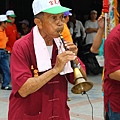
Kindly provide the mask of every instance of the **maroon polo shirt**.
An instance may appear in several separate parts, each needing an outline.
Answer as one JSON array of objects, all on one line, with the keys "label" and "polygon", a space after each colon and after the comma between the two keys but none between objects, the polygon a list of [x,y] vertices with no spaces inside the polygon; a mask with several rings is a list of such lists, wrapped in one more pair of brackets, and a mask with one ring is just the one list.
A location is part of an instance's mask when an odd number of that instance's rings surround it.
[{"label": "maroon polo shirt", "polygon": [[[12,86],[13,88],[10,97],[8,120],[70,120],[69,113],[69,108],[67,104],[67,100],[68,82],[64,75],[59,75],[59,74],[52,79],[41,88],[37,91],[32,94],[28,95],[27,97],[23,98],[19,95],[18,91],[22,85],[26,82],[27,79],[33,77],[33,70],[31,70],[31,65],[33,65],[34,69],[38,69],[37,68],[35,53],[33,43],[33,32],[32,30],[29,34],[23,37],[17,41],[15,42],[12,53],[10,66],[11,68]],[[52,60],[52,66],[54,66],[58,52],[55,42],[53,45]],[[66,74],[66,76],[73,84],[73,73],[69,74]],[[39,75],[41,74],[43,73],[39,73]]]},{"label": "maroon polo shirt", "polygon": [[115,112],[119,112],[120,114],[120,81],[115,81],[117,80],[111,79],[109,78],[109,74],[117,70],[120,70],[120,24],[114,28],[108,36],[107,40],[105,42],[104,52],[105,62],[105,73],[104,90],[104,104],[107,112],[108,110],[108,100],[110,103],[110,105],[112,109]]}]

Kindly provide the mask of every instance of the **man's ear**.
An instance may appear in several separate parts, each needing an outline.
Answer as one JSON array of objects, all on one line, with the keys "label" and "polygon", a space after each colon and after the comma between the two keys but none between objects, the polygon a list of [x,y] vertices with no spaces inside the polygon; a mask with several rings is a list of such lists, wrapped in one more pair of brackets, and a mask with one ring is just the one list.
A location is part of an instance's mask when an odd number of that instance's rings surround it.
[{"label": "man's ear", "polygon": [[39,28],[40,29],[42,29],[42,21],[40,19],[36,18],[35,17],[34,22]]}]

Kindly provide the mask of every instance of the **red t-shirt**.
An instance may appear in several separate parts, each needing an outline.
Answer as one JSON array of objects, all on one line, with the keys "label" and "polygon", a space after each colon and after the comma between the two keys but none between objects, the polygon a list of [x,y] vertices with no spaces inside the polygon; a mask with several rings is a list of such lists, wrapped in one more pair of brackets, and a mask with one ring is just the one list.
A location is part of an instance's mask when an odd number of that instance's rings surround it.
[{"label": "red t-shirt", "polygon": [[108,75],[113,72],[117,70],[120,70],[120,24],[114,28],[108,36],[107,40],[105,40],[104,52],[105,62],[105,70],[104,75],[105,73],[104,89],[104,104],[107,112],[108,110],[108,101],[110,101],[110,105],[112,109],[115,112],[119,112],[120,114],[120,81],[115,81],[117,80],[110,79]]},{"label": "red t-shirt", "polygon": [[[36,59],[34,50],[33,39],[33,32],[29,33],[29,34],[16,41],[14,45],[11,57],[11,61],[10,65],[11,69],[12,87],[13,87],[12,92],[10,96],[10,102],[9,107],[8,120],[46,120],[50,119],[59,120],[70,120],[69,115],[69,108],[67,105],[67,100],[68,82],[65,77],[64,75],[59,75],[59,74],[56,76],[37,91],[32,94],[28,95],[27,97],[23,98],[19,95],[18,91],[22,85],[26,82],[27,79],[33,76],[33,70],[31,70],[31,66],[32,64],[35,69],[37,69]],[[51,60],[53,66],[54,66],[58,52],[55,42],[53,46],[52,61]],[[69,74],[65,76],[73,83],[73,73]],[[41,73],[40,73],[38,74],[43,74]]]},{"label": "red t-shirt", "polygon": [[15,24],[8,23],[6,29],[5,29],[7,37],[8,37],[8,41],[6,47],[7,50],[11,52],[12,52],[12,48],[14,44],[15,41],[19,38],[20,38],[20,35],[18,33],[17,28]]}]

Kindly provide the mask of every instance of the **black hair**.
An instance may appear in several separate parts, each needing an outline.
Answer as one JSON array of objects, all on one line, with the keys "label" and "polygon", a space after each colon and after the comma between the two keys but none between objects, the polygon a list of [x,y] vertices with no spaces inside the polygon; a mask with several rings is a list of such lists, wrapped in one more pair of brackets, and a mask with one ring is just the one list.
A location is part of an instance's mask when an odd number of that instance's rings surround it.
[{"label": "black hair", "polygon": [[34,18],[39,18],[40,20],[43,16],[44,14],[45,13],[41,12],[36,15],[34,15]]},{"label": "black hair", "polygon": [[6,23],[8,21],[2,21],[1,23],[0,21],[0,26],[2,23]]}]

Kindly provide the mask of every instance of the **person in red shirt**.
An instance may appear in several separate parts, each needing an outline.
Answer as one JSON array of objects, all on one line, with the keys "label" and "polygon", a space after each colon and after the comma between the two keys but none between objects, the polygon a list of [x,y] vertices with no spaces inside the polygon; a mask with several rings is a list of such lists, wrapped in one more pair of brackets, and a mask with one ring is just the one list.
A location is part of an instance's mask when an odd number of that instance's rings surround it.
[{"label": "person in red shirt", "polygon": [[105,61],[104,68],[105,68],[104,73],[104,102],[105,108],[108,114],[109,118],[109,120],[120,120],[120,101],[119,103],[120,99],[120,24],[117,25],[117,26],[113,28],[111,32],[109,34],[106,40],[105,39],[104,48],[104,57]]},{"label": "person in red shirt", "polygon": [[[100,49],[101,47],[104,52],[104,46],[103,48],[104,44],[104,40],[105,41],[103,37],[104,35],[105,23],[104,19],[105,21],[105,18],[103,14],[99,16],[101,17],[98,18],[98,22],[99,28],[95,36],[91,47],[90,50],[92,53],[96,53],[100,54]],[[104,95],[103,85],[104,83],[104,68],[103,66],[102,79],[102,87],[103,97]],[[105,120],[109,120],[108,115],[104,109],[104,118]],[[108,25],[109,25],[109,21],[110,21],[108,17],[107,20]]]},{"label": "person in red shirt", "polygon": [[7,52],[5,48],[6,48],[6,44],[8,40],[8,37],[6,36],[5,29],[8,21],[9,22],[11,21],[9,20],[8,20],[6,15],[0,15],[0,68],[2,72],[2,76],[3,80],[2,84],[1,89],[5,90],[9,90],[13,89],[9,86],[10,82],[10,70],[9,65]]},{"label": "person in red shirt", "polygon": [[17,28],[14,22],[15,22],[15,18],[16,16],[13,10],[8,10],[6,13],[7,16],[10,21],[11,19],[11,22],[7,24],[7,26],[5,30],[6,32],[6,34],[8,38],[8,40],[6,48],[10,53],[12,52],[12,48],[14,44],[15,41],[20,38],[20,34],[18,33]]},{"label": "person in red shirt", "polygon": [[[64,19],[63,12],[70,10],[69,8],[63,7],[60,4],[58,0],[50,2],[49,0],[34,0],[32,5],[35,18],[34,19],[34,23],[37,25],[33,27],[30,33],[21,38],[14,44],[11,56],[10,66],[11,71],[12,85],[13,88],[10,97],[8,117],[8,120],[49,120],[47,119],[54,120],[70,120],[69,112],[69,108],[67,104],[67,95],[68,81],[74,84],[74,77],[73,70],[70,63],[71,60],[75,60],[75,61],[78,66],[78,59],[76,59],[76,55],[78,50],[76,46],[72,43],[65,44],[66,48],[70,50],[65,51],[63,44],[59,36],[63,29],[64,23]],[[80,67],[81,72],[86,79],[86,75],[83,69]]]}]

